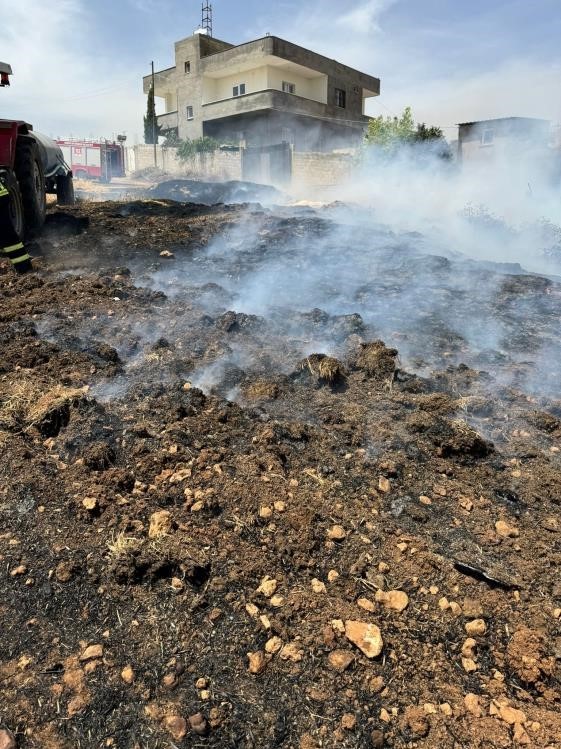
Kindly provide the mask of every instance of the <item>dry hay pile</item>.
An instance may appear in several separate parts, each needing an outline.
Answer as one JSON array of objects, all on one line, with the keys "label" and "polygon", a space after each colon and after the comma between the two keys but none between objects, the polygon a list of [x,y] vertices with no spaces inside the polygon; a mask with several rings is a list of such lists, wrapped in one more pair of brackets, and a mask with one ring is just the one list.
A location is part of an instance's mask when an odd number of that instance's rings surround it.
[{"label": "dry hay pile", "polygon": [[312,354],[297,364],[297,372],[308,372],[321,383],[332,385],[343,382],[346,378],[347,374],[344,366],[338,359],[322,354]]},{"label": "dry hay pile", "polygon": [[70,407],[84,397],[86,389],[82,388],[69,388],[59,385],[49,388],[45,393],[39,383],[27,379],[23,379],[8,383],[8,392],[0,398],[0,444],[4,434],[4,440],[9,432],[20,431],[35,427],[46,437],[59,431],[61,426],[68,422]]},{"label": "dry hay pile", "polygon": [[357,368],[364,370],[369,377],[381,380],[393,379],[397,368],[397,361],[398,353],[397,349],[387,347],[383,341],[378,340],[373,342],[363,343],[360,344],[360,350],[356,359],[356,364]]}]

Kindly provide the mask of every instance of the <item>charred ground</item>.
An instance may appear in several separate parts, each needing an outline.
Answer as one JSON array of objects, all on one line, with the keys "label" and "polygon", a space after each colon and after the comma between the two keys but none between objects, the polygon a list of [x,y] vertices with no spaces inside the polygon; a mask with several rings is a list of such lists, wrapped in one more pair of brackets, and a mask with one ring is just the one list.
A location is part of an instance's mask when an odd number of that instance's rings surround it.
[{"label": "charred ground", "polygon": [[[1,564],[0,723],[13,730],[20,748],[128,747],[462,747],[561,746],[560,702],[561,412],[557,363],[561,287],[551,280],[429,252],[422,237],[344,225],[338,205],[326,210],[180,205],[164,201],[88,204],[52,214],[39,248],[38,273],[19,279],[1,267],[0,346],[0,556]],[[349,620],[380,627],[383,651],[372,659],[351,642]],[[319,277],[312,271],[324,258],[338,272]],[[342,236],[363,250],[347,261]]]}]

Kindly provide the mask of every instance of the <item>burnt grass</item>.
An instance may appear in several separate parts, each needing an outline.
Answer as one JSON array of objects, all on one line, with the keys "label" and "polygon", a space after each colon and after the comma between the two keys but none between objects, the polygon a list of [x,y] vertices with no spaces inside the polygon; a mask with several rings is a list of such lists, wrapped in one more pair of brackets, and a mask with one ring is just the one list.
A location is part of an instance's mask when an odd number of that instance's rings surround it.
[{"label": "burnt grass", "polygon": [[[263,270],[263,257],[305,277],[341,235],[334,236],[337,214],[305,209],[180,205],[164,201],[86,204],[52,215],[35,249],[37,272],[20,278],[0,265],[0,726],[12,730],[21,749],[224,747],[486,747],[560,747],[561,566],[561,410],[558,345],[561,287],[550,279],[469,264],[452,259],[418,250],[419,238],[378,235],[376,280],[352,287],[352,304],[338,304],[349,281],[343,262],[340,277],[320,280],[322,300],[339,300],[324,310],[307,286],[296,309],[285,289],[264,314],[239,311],[233,277]],[[385,642],[380,657],[369,659],[344,636],[339,621],[376,623]],[[486,623],[472,648],[473,670],[465,662],[466,624],[476,618]],[[410,602],[401,613],[383,605],[377,591],[404,590]],[[496,338],[469,336],[459,323],[468,319],[501,328]],[[250,673],[248,653],[264,653],[268,648],[258,673]],[[274,596],[259,589],[266,577],[277,581]],[[344,669],[333,667],[336,651],[349,655]],[[207,252],[215,237],[226,237],[219,251]],[[354,241],[368,242],[372,232],[359,230]],[[504,716],[508,707],[522,711],[514,721]],[[164,525],[148,534],[155,514]],[[248,221],[257,228],[243,244]],[[329,340],[329,350],[309,348]]]}]

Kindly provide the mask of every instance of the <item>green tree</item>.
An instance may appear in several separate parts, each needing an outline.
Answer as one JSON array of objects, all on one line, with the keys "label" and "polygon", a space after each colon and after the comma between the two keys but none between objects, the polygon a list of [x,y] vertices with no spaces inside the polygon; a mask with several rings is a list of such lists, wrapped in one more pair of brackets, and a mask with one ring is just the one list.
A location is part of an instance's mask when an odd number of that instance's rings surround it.
[{"label": "green tree", "polygon": [[400,144],[412,141],[415,135],[415,126],[411,109],[410,107],[406,107],[401,117],[386,117],[380,116],[371,120],[369,124],[366,139],[367,144],[380,146],[384,148],[392,148]]},{"label": "green tree", "polygon": [[217,140],[207,136],[204,136],[200,138],[191,140],[187,139],[179,142],[178,145],[177,156],[182,161],[187,161],[191,159],[197,154],[211,153],[215,151],[219,148],[220,144]]},{"label": "green tree", "polygon": [[424,122],[417,125],[415,136],[415,140],[420,141],[427,141],[443,139],[444,137],[442,129],[436,126],[427,127]]},{"label": "green tree", "polygon": [[428,126],[424,123],[415,124],[411,108],[407,106],[400,117],[386,117],[380,116],[371,120],[365,138],[366,146],[376,146],[390,155],[405,144],[426,143],[430,148],[430,153],[445,159],[451,158],[450,150],[441,129],[436,126]]},{"label": "green tree", "polygon": [[147,105],[147,112],[144,118],[144,140],[146,144],[154,144],[154,134],[156,145],[158,142],[158,138],[161,133],[161,129],[157,122],[157,119],[155,105],[155,99],[153,87],[151,87],[148,94]]}]

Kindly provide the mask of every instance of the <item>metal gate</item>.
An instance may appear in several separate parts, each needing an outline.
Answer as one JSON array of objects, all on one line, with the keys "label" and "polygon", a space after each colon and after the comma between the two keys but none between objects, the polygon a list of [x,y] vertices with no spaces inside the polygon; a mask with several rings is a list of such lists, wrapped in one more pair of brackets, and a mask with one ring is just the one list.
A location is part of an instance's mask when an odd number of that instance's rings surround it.
[{"label": "metal gate", "polygon": [[290,183],[292,176],[292,147],[288,142],[274,145],[244,148],[242,152],[242,179],[248,181],[264,184],[271,184],[285,186]]}]

